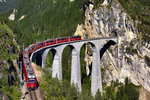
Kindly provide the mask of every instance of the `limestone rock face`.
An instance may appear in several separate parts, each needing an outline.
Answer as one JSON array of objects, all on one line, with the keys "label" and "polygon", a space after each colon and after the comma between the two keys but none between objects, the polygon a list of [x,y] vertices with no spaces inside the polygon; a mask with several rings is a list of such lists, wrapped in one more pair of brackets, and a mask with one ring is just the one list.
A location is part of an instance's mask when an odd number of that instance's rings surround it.
[{"label": "limestone rock face", "polygon": [[[133,83],[137,85],[141,85],[147,90],[150,92],[150,68],[145,61],[144,57],[145,55],[150,57],[150,45],[147,43],[144,45],[141,44],[142,40],[141,41],[138,35],[138,31],[135,24],[128,14],[124,12],[119,2],[116,1],[104,0],[104,3],[98,8],[94,9],[94,8],[91,3],[87,8],[85,12],[85,21],[84,25],[78,25],[77,30],[75,34],[77,34],[81,35],[83,39],[92,38],[103,37],[107,37],[118,36],[118,43],[116,47],[111,47],[106,51],[101,60],[101,67],[105,69],[103,80],[105,82],[109,85],[112,79],[113,81],[118,80],[123,83],[126,77],[129,77]],[[91,55],[86,54],[89,56]]]},{"label": "limestone rock face", "polygon": [[11,16],[8,17],[10,21],[14,21],[15,19],[15,13],[18,11],[15,9],[13,9],[13,13],[9,15]]}]

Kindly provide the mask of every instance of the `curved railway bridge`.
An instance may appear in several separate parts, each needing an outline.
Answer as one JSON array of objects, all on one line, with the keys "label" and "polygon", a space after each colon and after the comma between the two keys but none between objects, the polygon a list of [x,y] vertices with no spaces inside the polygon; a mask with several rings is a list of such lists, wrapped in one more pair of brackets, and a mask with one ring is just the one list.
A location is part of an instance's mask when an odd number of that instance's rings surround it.
[{"label": "curved railway bridge", "polygon": [[82,89],[81,84],[81,80],[80,63],[80,50],[82,46],[86,43],[88,43],[92,45],[93,51],[93,60],[92,64],[91,81],[91,92],[93,96],[95,95],[98,90],[99,89],[102,94],[102,85],[101,72],[100,63],[100,59],[108,48],[112,45],[113,45],[117,44],[118,40],[118,38],[116,37],[109,37],[107,38],[100,38],[90,39],[84,40],[70,41],[59,43],[58,43],[51,45],[48,46],[44,46],[36,50],[31,54],[30,58],[31,62],[35,62],[36,59],[37,64],[44,68],[46,64],[46,58],[49,51],[51,51],[53,55],[52,73],[52,76],[53,78],[56,77],[60,80],[62,79],[62,53],[65,47],[68,46],[70,47],[72,52],[71,67],[71,84],[76,84],[80,92]]}]

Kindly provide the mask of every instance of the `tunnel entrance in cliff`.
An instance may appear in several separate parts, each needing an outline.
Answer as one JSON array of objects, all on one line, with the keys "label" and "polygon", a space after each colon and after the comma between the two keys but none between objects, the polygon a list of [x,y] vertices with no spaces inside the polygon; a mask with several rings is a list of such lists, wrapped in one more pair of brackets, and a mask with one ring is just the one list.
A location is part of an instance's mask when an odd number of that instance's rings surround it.
[{"label": "tunnel entrance in cliff", "polygon": [[100,51],[100,60],[104,54],[109,47],[116,44],[117,43],[111,40],[110,40],[106,42],[103,46]]}]

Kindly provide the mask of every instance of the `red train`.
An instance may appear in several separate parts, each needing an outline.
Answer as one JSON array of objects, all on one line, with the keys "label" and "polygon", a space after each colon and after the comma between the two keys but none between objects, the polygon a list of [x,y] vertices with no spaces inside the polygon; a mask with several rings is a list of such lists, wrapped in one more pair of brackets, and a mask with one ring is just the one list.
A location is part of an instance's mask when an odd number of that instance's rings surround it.
[{"label": "red train", "polygon": [[31,65],[31,63],[29,59],[29,53],[27,51],[23,51],[22,55],[23,57],[22,61],[23,63],[23,69],[24,73],[27,86],[28,90],[32,90],[37,88],[38,86],[37,78],[36,78],[35,74]]},{"label": "red train", "polygon": [[24,71],[25,78],[28,90],[32,90],[37,88],[38,86],[38,82],[36,76],[32,67],[31,64],[29,57],[33,51],[34,52],[36,50],[41,48],[47,46],[59,43],[74,41],[81,40],[81,36],[73,36],[69,37],[63,37],[54,39],[50,39],[45,41],[44,39],[44,41],[35,43],[25,48],[25,49],[22,53],[22,58],[24,59],[22,59]]}]

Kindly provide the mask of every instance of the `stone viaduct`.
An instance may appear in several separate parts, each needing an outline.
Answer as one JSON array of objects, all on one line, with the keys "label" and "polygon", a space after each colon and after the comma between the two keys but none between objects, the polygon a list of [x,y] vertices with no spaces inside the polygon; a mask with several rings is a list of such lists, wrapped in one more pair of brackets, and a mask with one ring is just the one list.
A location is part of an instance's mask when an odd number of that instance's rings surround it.
[{"label": "stone viaduct", "polygon": [[83,45],[83,44],[88,43],[92,45],[93,51],[92,71],[91,74],[91,92],[93,96],[95,95],[98,90],[99,89],[102,94],[102,83],[101,74],[100,59],[106,50],[112,45],[118,44],[117,43],[118,40],[117,37],[113,37],[111,38],[101,38],[91,39],[75,41],[68,42],[55,44],[53,45],[44,47],[37,50],[32,53],[30,57],[31,62],[37,61],[35,62],[43,68],[45,67],[46,63],[46,58],[49,51],[51,51],[53,55],[52,73],[52,77],[57,77],[60,81],[62,78],[62,53],[65,47],[68,46],[70,47],[72,52],[71,67],[71,84],[76,84],[77,88],[78,87],[79,92],[80,91],[82,90],[81,81],[80,63],[80,50]]}]

